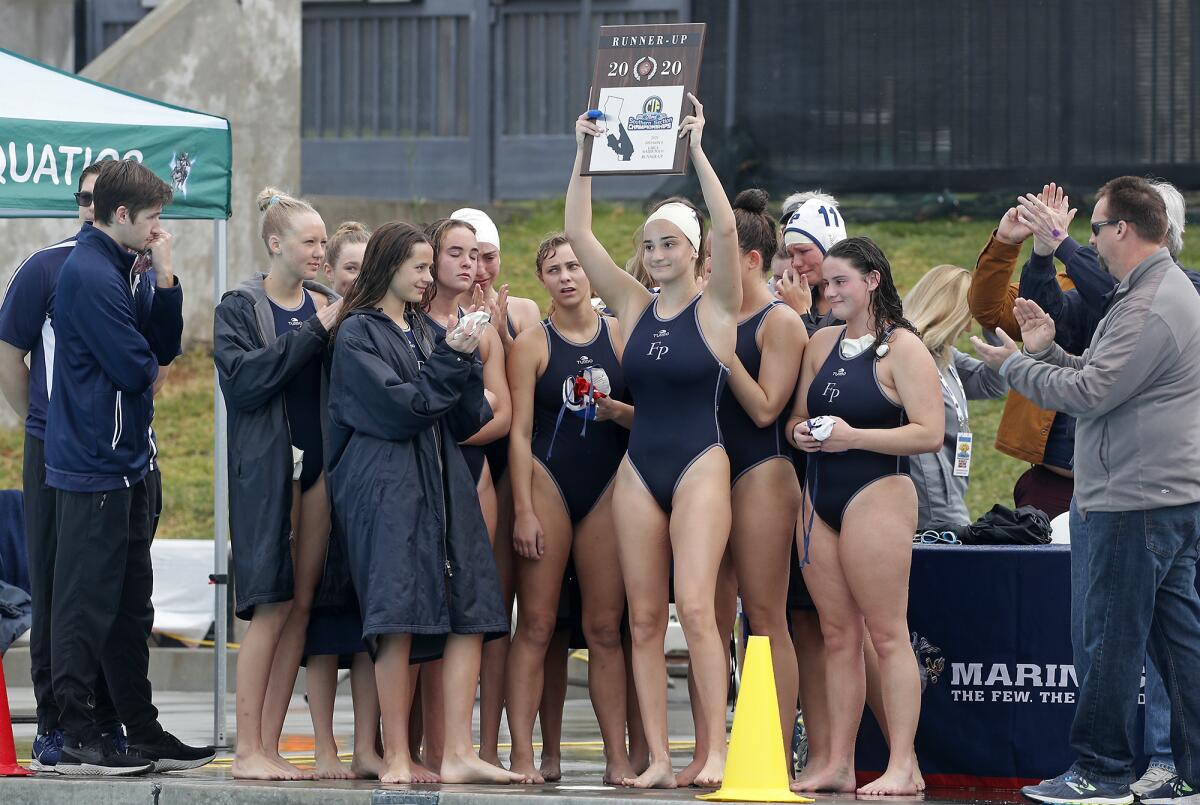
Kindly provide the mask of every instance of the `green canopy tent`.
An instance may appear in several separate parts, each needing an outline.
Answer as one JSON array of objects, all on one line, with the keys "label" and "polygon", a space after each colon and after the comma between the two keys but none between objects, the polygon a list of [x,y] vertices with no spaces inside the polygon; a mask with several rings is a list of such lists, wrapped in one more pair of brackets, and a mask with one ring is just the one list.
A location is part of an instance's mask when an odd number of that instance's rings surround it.
[{"label": "green canopy tent", "polygon": [[[79,213],[73,195],[80,171],[89,164],[106,159],[138,159],[174,188],[174,200],[164,211],[164,218],[213,220],[214,224],[214,304],[220,301],[227,278],[227,220],[230,215],[232,153],[230,125],[227,119],[145,98],[62,71],[0,48],[0,72],[6,89],[0,95],[0,218],[73,218]],[[215,416],[214,489],[215,493],[214,578],[218,581],[215,594],[215,694],[214,743],[225,745],[226,647],[228,534],[225,413],[219,388],[214,396]]]}]

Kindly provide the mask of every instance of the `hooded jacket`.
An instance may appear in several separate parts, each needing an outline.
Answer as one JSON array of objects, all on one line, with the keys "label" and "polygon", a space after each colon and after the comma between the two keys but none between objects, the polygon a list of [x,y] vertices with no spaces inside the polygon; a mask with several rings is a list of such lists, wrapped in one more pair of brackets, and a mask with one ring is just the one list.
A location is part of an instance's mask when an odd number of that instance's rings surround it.
[{"label": "hooded jacket", "polygon": [[413,655],[425,653],[449,633],[506,633],[508,626],[497,574],[473,479],[458,445],[490,421],[492,412],[484,396],[482,366],[477,359],[454,351],[443,342],[432,348],[419,316],[410,319],[422,344],[422,355],[415,356],[402,330],[380,310],[360,310],[347,317],[339,327],[333,352],[330,401],[330,447],[327,466],[335,519],[346,542],[350,571],[360,603],[365,640],[396,632],[431,638],[414,644]]},{"label": "hooded jacket", "polygon": [[[285,384],[314,357],[322,356],[330,335],[315,315],[297,331],[275,336],[274,322],[264,284],[265,274],[258,274],[224,295],[214,314],[214,359],[228,414],[229,519],[237,592],[237,614],[248,619],[255,605],[292,599],[293,571],[287,548],[291,525],[293,461],[291,435],[284,403]],[[334,302],[338,296],[317,282],[304,281],[303,287]],[[321,408],[324,412],[327,395],[326,373],[322,373]]]},{"label": "hooded jacket", "polygon": [[134,271],[135,256],[96,227],[84,227],[77,236],[76,245],[60,268],[50,312],[55,338],[53,365],[54,386],[50,398],[46,429],[46,485],[72,492],[101,492],[130,487],[145,477],[150,459],[149,430],[153,412],[153,385],[160,365],[168,365],[179,353],[183,323],[182,310],[183,294],[177,278],[173,287],[156,289],[152,294],[137,294],[138,285],[147,279]]}]

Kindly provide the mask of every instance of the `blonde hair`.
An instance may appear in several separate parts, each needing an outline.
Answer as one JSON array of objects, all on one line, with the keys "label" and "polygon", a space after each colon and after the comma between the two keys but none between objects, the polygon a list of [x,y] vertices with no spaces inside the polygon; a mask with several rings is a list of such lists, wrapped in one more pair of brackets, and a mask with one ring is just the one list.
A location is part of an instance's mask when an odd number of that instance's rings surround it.
[{"label": "blonde hair", "polygon": [[291,222],[295,215],[309,213],[318,214],[314,208],[306,201],[296,198],[277,188],[268,186],[259,192],[256,201],[260,215],[260,235],[270,254],[270,245],[269,240],[271,236],[281,237],[291,230]]},{"label": "blonde hair", "polygon": [[944,369],[950,362],[950,347],[972,320],[966,297],[972,276],[966,269],[957,266],[943,264],[930,269],[907,294],[903,301],[904,314],[914,326],[940,369]]},{"label": "blonde hair", "polygon": [[346,221],[340,225],[327,242],[325,262],[332,267],[336,268],[338,259],[343,248],[348,245],[365,244],[369,241],[371,234],[365,225],[356,221]]}]

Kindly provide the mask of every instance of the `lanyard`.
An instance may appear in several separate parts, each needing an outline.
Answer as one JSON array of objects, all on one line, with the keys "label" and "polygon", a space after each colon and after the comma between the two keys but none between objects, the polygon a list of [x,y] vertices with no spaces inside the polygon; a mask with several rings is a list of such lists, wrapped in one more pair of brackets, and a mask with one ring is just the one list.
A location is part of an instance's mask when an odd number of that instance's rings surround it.
[{"label": "lanyard", "polygon": [[[964,404],[960,404],[958,397],[955,396],[943,373],[939,372],[939,379],[943,388],[949,396],[953,404],[958,421],[959,429],[965,432],[969,432],[968,419],[968,412]],[[966,399],[965,390],[956,369],[951,362],[948,367],[964,400]]]}]

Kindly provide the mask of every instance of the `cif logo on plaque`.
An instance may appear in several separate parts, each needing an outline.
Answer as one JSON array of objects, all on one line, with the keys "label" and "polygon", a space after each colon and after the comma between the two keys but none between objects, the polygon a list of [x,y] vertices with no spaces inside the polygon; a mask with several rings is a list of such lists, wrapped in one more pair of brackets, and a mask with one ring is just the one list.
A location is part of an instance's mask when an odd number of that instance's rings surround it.
[{"label": "cif logo on plaque", "polygon": [[705,29],[703,23],[630,26],[601,26],[589,108],[601,111],[604,116],[596,121],[603,134],[585,144],[584,174],[667,174],[684,172],[687,142],[676,137],[679,121],[683,118],[686,93],[696,90]]}]

